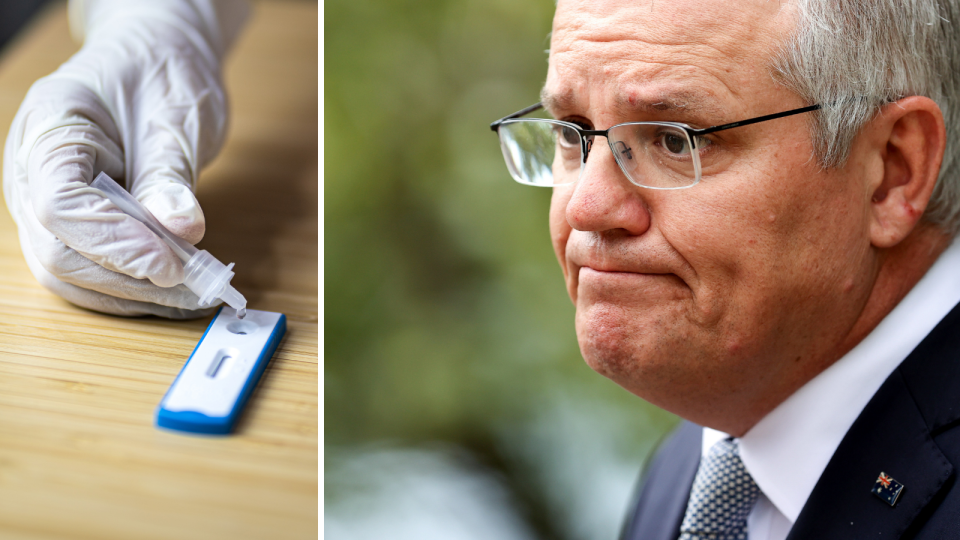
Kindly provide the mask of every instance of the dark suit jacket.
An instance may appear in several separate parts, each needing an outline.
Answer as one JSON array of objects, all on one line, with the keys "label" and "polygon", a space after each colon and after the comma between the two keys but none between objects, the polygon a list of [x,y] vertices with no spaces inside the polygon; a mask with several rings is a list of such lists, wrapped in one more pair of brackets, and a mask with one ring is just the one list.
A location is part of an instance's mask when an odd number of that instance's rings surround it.
[{"label": "dark suit jacket", "polygon": [[[844,437],[808,499],[790,533],[787,540],[810,539],[960,539],[960,487],[955,469],[960,462],[960,306],[954,308],[883,383]],[[701,452],[701,428],[685,421],[662,446],[648,468],[622,534],[623,540],[676,540]],[[894,508],[871,492],[881,470],[905,486]]]}]

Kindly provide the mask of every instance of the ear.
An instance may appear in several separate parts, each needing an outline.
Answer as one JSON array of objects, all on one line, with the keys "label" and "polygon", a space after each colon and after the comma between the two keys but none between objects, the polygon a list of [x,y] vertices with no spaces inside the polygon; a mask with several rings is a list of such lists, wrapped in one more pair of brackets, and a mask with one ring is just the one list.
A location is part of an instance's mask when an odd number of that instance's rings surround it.
[{"label": "ear", "polygon": [[938,177],[946,143],[945,127],[942,113],[938,105],[931,99],[921,96],[911,96],[885,106],[867,128],[871,133],[869,139],[883,161],[883,176],[873,189],[871,200],[871,217],[870,230],[871,244],[879,248],[889,248],[898,244],[914,230],[927,206]]}]

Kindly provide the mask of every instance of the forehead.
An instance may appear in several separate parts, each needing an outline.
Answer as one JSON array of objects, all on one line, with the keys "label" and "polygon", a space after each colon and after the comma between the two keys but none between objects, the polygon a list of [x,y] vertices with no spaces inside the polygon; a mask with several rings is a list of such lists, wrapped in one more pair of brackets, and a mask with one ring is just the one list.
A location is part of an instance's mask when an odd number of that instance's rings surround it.
[{"label": "forehead", "polygon": [[545,105],[552,111],[584,113],[586,109],[669,111],[715,112],[748,107],[744,100],[757,100],[758,95],[777,86],[771,75],[770,67],[773,56],[794,27],[794,10],[787,4],[775,1],[741,1],[733,2],[677,0],[673,1],[559,0],[554,20],[547,83],[544,89]]}]

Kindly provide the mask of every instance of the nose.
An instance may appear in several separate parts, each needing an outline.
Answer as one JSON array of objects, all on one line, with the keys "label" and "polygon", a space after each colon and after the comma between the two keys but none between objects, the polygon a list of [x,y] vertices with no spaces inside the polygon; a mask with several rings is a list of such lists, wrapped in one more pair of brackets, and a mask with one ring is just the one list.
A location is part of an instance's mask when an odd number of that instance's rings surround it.
[{"label": "nose", "polygon": [[566,205],[566,218],[569,225],[575,230],[601,232],[621,229],[632,235],[641,235],[649,229],[651,217],[647,203],[642,195],[645,189],[631,183],[617,164],[608,144],[594,144],[579,179],[573,186],[574,191]]}]

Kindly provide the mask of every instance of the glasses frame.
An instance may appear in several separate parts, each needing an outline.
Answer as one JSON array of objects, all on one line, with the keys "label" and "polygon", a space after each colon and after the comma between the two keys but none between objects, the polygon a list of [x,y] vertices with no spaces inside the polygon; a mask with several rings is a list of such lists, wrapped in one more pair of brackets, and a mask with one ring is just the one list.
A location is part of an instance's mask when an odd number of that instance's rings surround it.
[{"label": "glasses frame", "polygon": [[[655,124],[672,126],[681,129],[686,133],[691,145],[691,150],[697,150],[696,142],[698,137],[721,131],[818,110],[823,107],[819,104],[799,108],[710,127],[701,129],[693,128],[686,124],[674,122],[628,122],[615,125],[605,130],[586,130],[572,123],[558,120],[551,120],[551,122],[560,123],[577,131],[580,137],[582,160],[581,168],[584,166],[593,143],[593,137],[602,136],[609,141],[608,132],[618,127],[633,124]],[[542,101],[534,104],[495,121],[490,124],[490,129],[499,134],[499,128],[502,124],[511,120],[517,120],[526,115],[543,108]],[[690,187],[697,184],[700,179],[699,160],[696,160],[696,177],[690,185],[677,188],[662,188],[647,186],[640,186],[654,189],[680,189]],[[626,176],[630,178],[626,171],[623,171]]]}]

